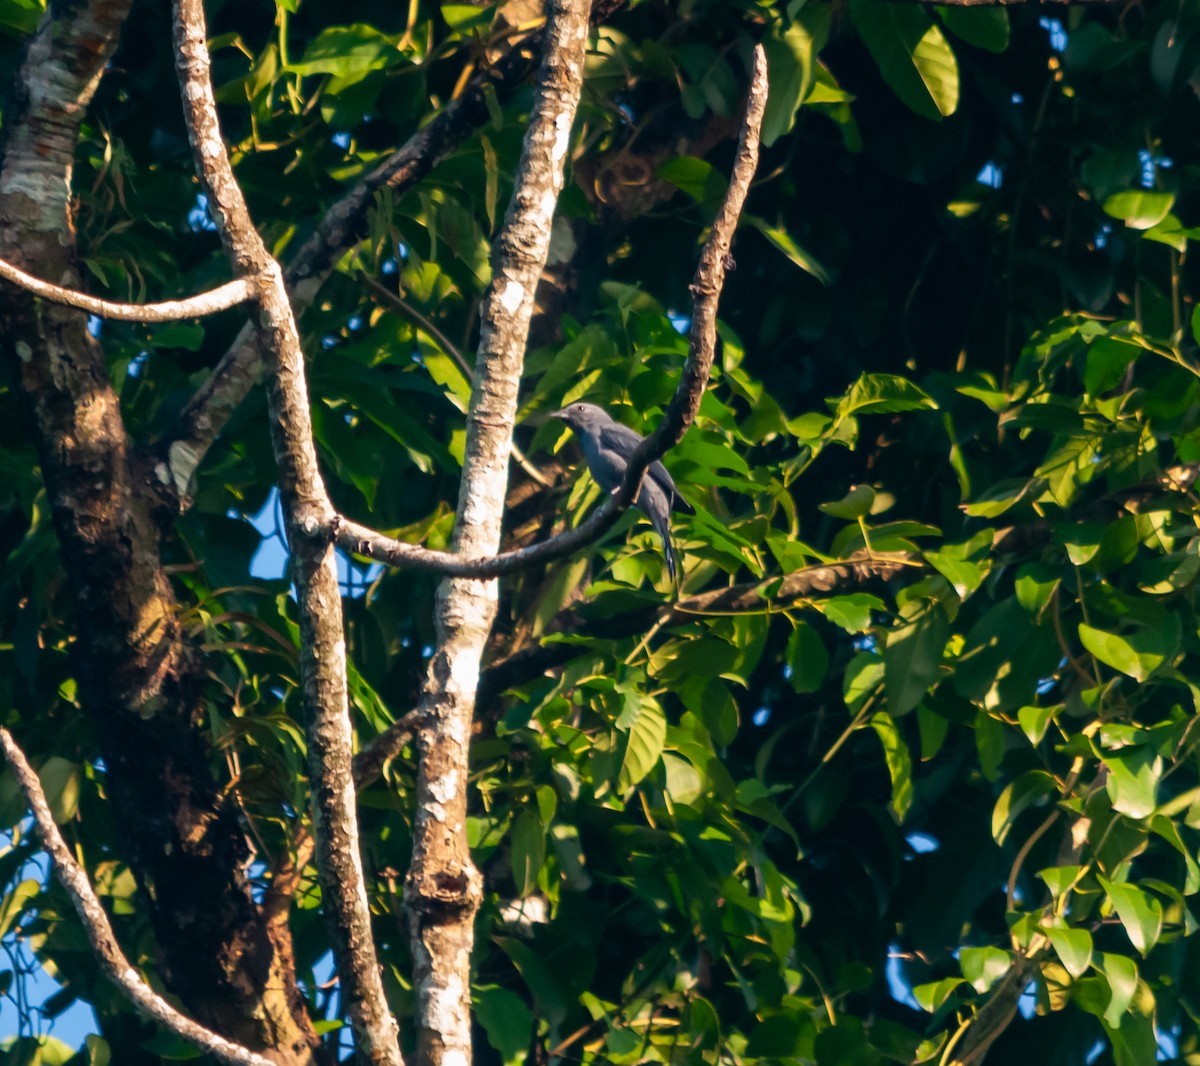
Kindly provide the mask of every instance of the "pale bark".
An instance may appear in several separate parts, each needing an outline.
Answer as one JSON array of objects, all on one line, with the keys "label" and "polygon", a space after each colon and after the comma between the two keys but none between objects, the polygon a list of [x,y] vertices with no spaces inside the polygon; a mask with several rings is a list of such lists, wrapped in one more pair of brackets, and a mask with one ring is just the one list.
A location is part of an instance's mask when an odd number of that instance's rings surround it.
[{"label": "pale bark", "polygon": [[212,290],[184,299],[144,304],[134,304],[107,300],[73,289],[52,284],[27,273],[11,263],[0,258],[0,277],[35,295],[59,304],[112,320],[152,323],[168,322],[210,315],[237,305],[249,299],[253,291],[251,282],[244,278],[236,279]]},{"label": "pale bark", "polygon": [[55,822],[39,778],[6,728],[0,728],[0,748],[26,798],[52,864],[55,875],[70,899],[83,925],[93,951],[104,973],[126,996],[141,1014],[179,1036],[199,1049],[232,1066],[273,1066],[269,1060],[214,1033],[182,1014],[152,990],[121,950],[107,916],[85,873],[75,861]]},{"label": "pale bark", "polygon": [[176,62],[189,138],[210,211],[237,274],[256,278],[255,331],[267,377],[271,432],[291,550],[301,635],[300,672],[305,709],[317,863],[325,915],[359,1060],[384,1066],[402,1066],[397,1026],[386,1002],[372,930],[361,859],[352,771],[352,730],[348,704],[343,617],[333,546],[311,536],[333,512],[318,468],[310,418],[303,354],[281,271],[254,228],[222,140],[212,88],[202,0],[177,0],[175,7]]},{"label": "pale bark", "polygon": [[[449,578],[439,587],[436,609],[437,641],[423,693],[417,743],[421,759],[418,777],[412,862],[405,885],[418,1004],[418,1061],[424,1066],[467,1066],[471,1059],[470,970],[474,918],[481,898],[480,876],[472,861],[466,836],[466,806],[470,728],[483,649],[497,611],[497,582]],[[493,251],[493,279],[483,303],[475,375],[467,417],[467,437],[453,545],[454,551],[469,558],[496,553],[499,545],[517,398],[537,282],[546,263],[553,215],[571,142],[571,130],[581,91],[590,4],[585,0],[554,0],[530,120],[505,221]]]}]

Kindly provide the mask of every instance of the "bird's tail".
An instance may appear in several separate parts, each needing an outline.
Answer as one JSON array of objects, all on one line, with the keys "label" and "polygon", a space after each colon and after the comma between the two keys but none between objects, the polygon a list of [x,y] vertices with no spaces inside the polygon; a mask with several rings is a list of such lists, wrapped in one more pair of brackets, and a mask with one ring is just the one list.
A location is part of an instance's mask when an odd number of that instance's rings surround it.
[{"label": "bird's tail", "polygon": [[652,519],[653,524],[661,539],[669,576],[673,585],[677,585],[677,561],[671,534],[669,516]]}]

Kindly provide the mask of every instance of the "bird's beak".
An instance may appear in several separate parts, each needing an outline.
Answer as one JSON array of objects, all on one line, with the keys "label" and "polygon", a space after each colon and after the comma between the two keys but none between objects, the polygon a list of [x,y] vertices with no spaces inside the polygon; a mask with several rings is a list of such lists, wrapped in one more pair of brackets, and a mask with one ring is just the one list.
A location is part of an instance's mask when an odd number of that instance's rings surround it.
[{"label": "bird's beak", "polygon": [[550,412],[546,417],[550,419],[557,419],[566,421],[568,413],[568,409],[564,408],[556,411]]}]

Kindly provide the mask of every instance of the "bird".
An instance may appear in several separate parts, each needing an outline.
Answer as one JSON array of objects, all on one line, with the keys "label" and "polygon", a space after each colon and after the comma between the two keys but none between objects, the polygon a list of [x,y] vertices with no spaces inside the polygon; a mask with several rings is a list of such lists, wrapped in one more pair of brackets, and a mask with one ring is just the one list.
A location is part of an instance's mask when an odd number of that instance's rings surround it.
[{"label": "bird", "polygon": [[[614,494],[623,481],[630,457],[644,438],[634,430],[614,420],[603,408],[591,403],[577,402],[551,413],[549,417],[564,421],[575,433],[592,477],[603,490]],[[674,511],[693,516],[696,510],[680,494],[670,474],[660,461],[655,461],[648,468],[635,501],[636,506],[646,514],[661,538],[668,572],[672,582],[676,582],[677,564],[670,528],[670,512]]]}]

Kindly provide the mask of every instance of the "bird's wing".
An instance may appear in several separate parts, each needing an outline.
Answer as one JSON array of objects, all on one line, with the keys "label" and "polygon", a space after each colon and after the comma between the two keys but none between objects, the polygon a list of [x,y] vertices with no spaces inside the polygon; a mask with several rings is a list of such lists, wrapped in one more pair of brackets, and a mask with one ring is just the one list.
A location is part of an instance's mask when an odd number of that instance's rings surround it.
[{"label": "bird's wing", "polygon": [[[600,429],[600,441],[603,449],[614,452],[626,461],[644,438],[634,430],[622,424],[614,422]],[[648,469],[649,476],[655,481],[671,503],[671,509],[684,514],[694,514],[695,510],[680,494],[670,474],[661,462],[656,460]],[[624,475],[624,466],[620,475]]]}]

